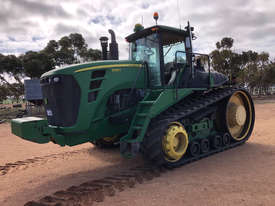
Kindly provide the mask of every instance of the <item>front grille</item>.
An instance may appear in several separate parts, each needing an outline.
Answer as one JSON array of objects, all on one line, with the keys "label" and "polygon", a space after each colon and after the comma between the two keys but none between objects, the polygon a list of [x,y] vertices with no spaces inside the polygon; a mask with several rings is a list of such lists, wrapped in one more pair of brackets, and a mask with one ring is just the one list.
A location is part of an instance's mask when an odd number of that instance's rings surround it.
[{"label": "front grille", "polygon": [[72,126],[76,123],[79,109],[81,92],[80,88],[78,84],[74,78],[70,75],[57,75],[41,79],[41,83],[43,96],[45,103],[45,109],[49,125],[55,126],[68,127]]}]

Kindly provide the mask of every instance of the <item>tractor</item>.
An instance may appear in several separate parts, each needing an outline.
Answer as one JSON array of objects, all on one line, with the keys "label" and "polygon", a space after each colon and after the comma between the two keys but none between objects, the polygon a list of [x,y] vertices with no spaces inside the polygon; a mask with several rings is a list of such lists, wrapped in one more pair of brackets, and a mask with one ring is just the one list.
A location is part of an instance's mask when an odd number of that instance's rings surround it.
[{"label": "tractor", "polygon": [[[52,70],[42,75],[40,81],[42,89],[46,118],[28,117],[13,119],[11,123],[12,133],[26,140],[42,144],[50,142],[63,146],[72,146],[89,142],[101,147],[110,147],[119,145],[121,154],[127,157],[133,157],[140,153],[149,161],[156,165],[163,165],[174,167],[196,159],[237,146],[247,141],[251,135],[254,126],[255,116],[254,105],[250,95],[245,89],[232,85],[228,77],[211,69],[209,56],[193,52],[192,42],[195,38],[194,29],[189,23],[182,29],[159,25],[155,25],[144,29],[142,25],[136,25],[134,32],[125,38],[129,45],[129,60],[108,60],[108,56],[118,56],[113,50],[117,50],[117,44],[113,45],[109,55],[106,53],[107,38],[101,38],[103,49],[103,61],[97,61],[68,66]],[[158,16],[156,13],[153,17],[157,20]]]}]

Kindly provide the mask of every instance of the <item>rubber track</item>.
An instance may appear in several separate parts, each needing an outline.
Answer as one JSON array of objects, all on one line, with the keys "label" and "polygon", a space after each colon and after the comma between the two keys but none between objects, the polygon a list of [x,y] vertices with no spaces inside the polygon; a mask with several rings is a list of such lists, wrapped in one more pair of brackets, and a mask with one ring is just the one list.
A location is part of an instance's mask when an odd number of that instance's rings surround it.
[{"label": "rubber track", "polygon": [[[153,133],[155,134],[159,132],[161,128],[166,127],[168,123],[186,119],[193,114],[207,107],[212,105],[216,105],[216,103],[221,101],[231,96],[235,92],[239,90],[244,90],[244,89],[233,87],[226,88],[222,88],[216,89],[206,93],[195,93],[186,98],[181,102],[170,108],[151,121],[149,128],[154,128],[146,134],[150,137]],[[224,146],[218,149],[212,149],[207,153],[201,154],[197,157],[192,157],[188,156],[176,163],[168,164],[165,166],[171,168],[175,168],[186,164],[200,159],[225,150],[241,145],[247,141],[249,137],[249,134],[248,137],[238,142],[231,142],[228,146]],[[148,138],[147,142],[145,142],[145,148],[148,143],[147,150],[151,152],[154,151],[154,142],[152,139]],[[162,164],[161,160],[157,159],[156,154],[150,154],[152,160],[157,163]],[[157,148],[159,145],[156,145]],[[158,153],[159,151],[155,152]]]}]

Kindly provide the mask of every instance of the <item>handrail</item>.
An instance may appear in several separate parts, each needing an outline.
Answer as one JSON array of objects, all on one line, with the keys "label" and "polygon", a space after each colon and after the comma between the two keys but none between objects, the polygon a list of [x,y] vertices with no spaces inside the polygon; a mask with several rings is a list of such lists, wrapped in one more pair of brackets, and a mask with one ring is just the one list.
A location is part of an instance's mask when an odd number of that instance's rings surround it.
[{"label": "handrail", "polygon": [[[193,52],[179,51],[181,50],[175,52],[175,61],[177,64],[177,55],[178,53],[182,53],[192,55],[202,56],[206,56],[208,61],[208,66],[209,82],[209,89],[211,85],[211,74],[210,69],[211,71],[210,66],[210,56],[206,54],[198,53],[193,53]],[[193,67],[190,69],[193,70]]]}]

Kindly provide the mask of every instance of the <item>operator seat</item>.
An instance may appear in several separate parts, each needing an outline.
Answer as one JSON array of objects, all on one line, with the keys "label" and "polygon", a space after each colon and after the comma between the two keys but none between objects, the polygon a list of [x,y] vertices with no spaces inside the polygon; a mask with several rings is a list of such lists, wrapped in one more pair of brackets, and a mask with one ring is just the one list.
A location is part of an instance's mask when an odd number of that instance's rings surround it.
[{"label": "operator seat", "polygon": [[201,59],[197,59],[196,62],[196,66],[194,66],[195,69],[201,71],[205,71],[204,66],[202,66],[201,61]]},{"label": "operator seat", "polygon": [[174,70],[175,70],[174,62],[169,62],[165,64],[164,67],[165,85],[166,84],[168,84],[171,78],[172,72]]}]

